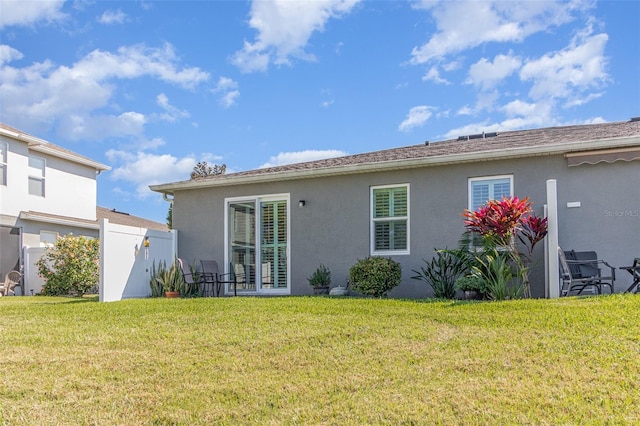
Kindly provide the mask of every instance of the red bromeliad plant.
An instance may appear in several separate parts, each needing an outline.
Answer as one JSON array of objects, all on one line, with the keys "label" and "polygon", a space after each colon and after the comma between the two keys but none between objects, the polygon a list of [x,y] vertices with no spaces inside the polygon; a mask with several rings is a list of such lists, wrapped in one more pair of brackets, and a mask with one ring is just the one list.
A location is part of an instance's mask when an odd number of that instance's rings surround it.
[{"label": "red bromeliad plant", "polygon": [[[538,242],[542,241],[547,234],[547,219],[534,216],[528,196],[522,199],[515,197],[505,197],[501,200],[491,200],[473,212],[466,209],[463,214],[465,226],[469,232],[481,235],[486,241],[491,241],[500,246],[511,248],[512,257],[516,262],[525,287],[525,293],[529,296],[528,266],[531,262],[534,248]],[[513,243],[516,236],[521,243],[527,248],[527,253],[524,257],[519,254],[517,248]]]}]

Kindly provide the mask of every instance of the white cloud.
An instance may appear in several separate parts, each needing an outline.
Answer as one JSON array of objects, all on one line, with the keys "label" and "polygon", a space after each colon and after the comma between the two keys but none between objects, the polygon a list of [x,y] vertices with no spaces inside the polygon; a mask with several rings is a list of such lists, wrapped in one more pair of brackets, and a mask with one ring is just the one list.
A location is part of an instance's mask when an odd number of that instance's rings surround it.
[{"label": "white cloud", "polygon": [[448,85],[451,84],[449,81],[441,77],[439,72],[437,66],[432,66],[429,70],[422,78],[423,81],[432,81],[439,84],[444,84]]},{"label": "white cloud", "polygon": [[19,51],[7,45],[0,45],[0,66],[15,60],[19,60],[23,58],[23,54]]},{"label": "white cloud", "polygon": [[190,116],[189,112],[185,110],[181,110],[171,105],[167,96],[163,92],[156,97],[156,102],[165,112],[158,116],[163,120],[169,122],[175,122],[179,119],[183,118],[187,118]]},{"label": "white cloud", "polygon": [[99,23],[107,25],[120,24],[124,23],[127,17],[125,13],[120,10],[115,11],[111,10],[107,10],[100,16],[97,19]]},{"label": "white cloud", "polygon": [[417,106],[411,108],[407,114],[407,118],[400,124],[398,129],[401,131],[408,131],[416,127],[420,127],[424,125],[432,115],[431,111],[434,107],[426,106]]},{"label": "white cloud", "polygon": [[520,77],[523,81],[532,81],[532,87],[528,95],[533,99],[556,98],[567,98],[569,103],[575,103],[577,98],[583,98],[583,93],[588,90],[601,87],[608,82],[609,77],[605,69],[607,61],[603,54],[608,38],[607,34],[598,34],[591,36],[580,34],[573,39],[569,47],[560,51],[547,54],[538,59],[529,61],[521,68]]},{"label": "white cloud", "polygon": [[238,89],[238,83],[230,78],[221,76],[218,81],[217,86],[211,91],[214,93],[222,94],[219,100],[221,105],[225,108],[228,108],[234,105],[237,101],[237,98],[241,95]]},{"label": "white cloud", "polygon": [[482,58],[470,67],[466,82],[482,88],[482,90],[487,90],[493,88],[497,85],[504,79],[512,74],[520,68],[522,61],[518,58],[510,55],[503,55],[501,54],[496,56],[492,63],[485,58]]},{"label": "white cloud", "polygon": [[280,153],[276,156],[272,156],[267,163],[263,164],[258,168],[266,168],[289,164],[305,162],[338,157],[347,155],[346,152],[339,150],[304,150],[306,151],[290,152],[286,152]]},{"label": "white cloud", "polygon": [[136,187],[136,193],[139,198],[146,198],[154,194],[147,186],[151,185],[175,181],[188,180],[191,172],[196,163],[195,157],[191,156],[186,156],[182,158],[177,158],[168,154],[157,155],[148,153],[140,152],[134,153],[123,151],[111,150],[106,153],[108,159],[113,163],[122,163],[117,166],[109,173],[110,179],[117,181],[123,181],[132,184]]},{"label": "white cloud", "polygon": [[455,138],[462,136],[474,134],[516,130],[527,128],[547,127],[561,124],[557,119],[553,111],[553,103],[547,102],[529,103],[517,100],[509,103],[500,109],[508,116],[503,121],[496,123],[491,123],[487,120],[477,123],[473,123],[457,128],[453,129],[446,133],[445,138]]},{"label": "white cloud", "polygon": [[258,32],[253,43],[245,41],[243,48],[235,53],[231,58],[232,62],[244,72],[266,71],[271,62],[277,65],[290,64],[291,58],[306,60],[315,60],[314,55],[306,53],[304,49],[313,33],[323,31],[327,21],[332,18],[338,18],[349,13],[360,0],[321,0],[311,1],[269,0],[253,0],[251,8],[251,17],[248,24]]},{"label": "white cloud", "polygon": [[0,0],[0,28],[11,26],[29,26],[41,22],[51,22],[64,19],[66,15],[61,10],[65,0],[30,1],[20,0]]},{"label": "white cloud", "polygon": [[431,11],[436,23],[437,31],[425,44],[412,50],[411,63],[416,64],[428,63],[488,42],[520,42],[532,34],[574,20],[572,14],[578,9],[593,7],[590,1],[576,1],[568,2],[558,1],[548,2],[536,1],[520,2],[498,1],[478,1],[468,0],[445,2],[420,2],[415,7]]},{"label": "white cloud", "polygon": [[133,136],[139,138],[143,137],[144,127],[147,122],[146,117],[142,114],[135,112],[126,112],[119,115],[103,115],[99,114],[95,115],[72,114],[66,115],[60,118],[57,132],[68,139],[77,141],[82,140],[101,140],[107,137],[115,137],[119,138]]},{"label": "white cloud", "polygon": [[[139,118],[145,116],[134,111],[116,116],[99,111],[111,104],[117,88],[116,84],[119,80],[151,77],[189,89],[208,79],[210,75],[196,67],[181,67],[172,45],[166,44],[161,48],[151,48],[141,45],[120,47],[116,53],[95,50],[70,66],[55,66],[50,60],[20,68],[13,67],[4,62],[0,70],[0,91],[3,101],[0,105],[0,113],[4,120],[18,126],[33,128],[40,123],[60,123],[59,133],[72,139],[85,135],[92,138],[102,135],[102,137],[121,136],[126,132],[132,135],[139,135],[144,121]],[[10,59],[18,59],[21,53],[13,49],[7,56],[5,47],[1,52]],[[79,124],[78,130],[71,127],[74,122]],[[123,126],[112,126],[117,123]]]}]

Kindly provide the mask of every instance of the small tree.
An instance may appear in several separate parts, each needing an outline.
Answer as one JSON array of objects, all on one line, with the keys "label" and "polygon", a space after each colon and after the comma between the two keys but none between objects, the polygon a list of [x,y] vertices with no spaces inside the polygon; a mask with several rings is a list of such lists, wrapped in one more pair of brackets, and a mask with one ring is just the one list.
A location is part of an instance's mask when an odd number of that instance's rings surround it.
[{"label": "small tree", "polygon": [[99,240],[82,237],[67,236],[58,238],[54,246],[47,248],[44,254],[36,263],[40,276],[44,278],[46,282],[43,290],[45,295],[61,295],[74,293],[81,296],[99,283]]},{"label": "small tree", "polygon": [[167,212],[166,221],[167,226],[169,229],[173,229],[172,224],[173,205],[173,203],[172,201],[169,205],[168,214]]},{"label": "small tree", "polygon": [[197,163],[190,175],[191,180],[201,179],[212,175],[220,175],[226,173],[226,164],[222,164],[221,166],[215,165],[212,167],[208,165],[206,161],[202,161]]}]

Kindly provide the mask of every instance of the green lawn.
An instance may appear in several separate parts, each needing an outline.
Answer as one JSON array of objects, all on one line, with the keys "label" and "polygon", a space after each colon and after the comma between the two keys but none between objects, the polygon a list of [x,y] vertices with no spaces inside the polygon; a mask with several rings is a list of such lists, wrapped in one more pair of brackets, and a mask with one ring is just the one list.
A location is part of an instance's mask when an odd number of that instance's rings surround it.
[{"label": "green lawn", "polygon": [[640,424],[640,295],[616,295],[598,297],[473,303],[314,297],[187,299],[151,299],[104,303],[89,299],[33,297],[0,297],[0,424],[14,425],[317,424],[515,424]]}]

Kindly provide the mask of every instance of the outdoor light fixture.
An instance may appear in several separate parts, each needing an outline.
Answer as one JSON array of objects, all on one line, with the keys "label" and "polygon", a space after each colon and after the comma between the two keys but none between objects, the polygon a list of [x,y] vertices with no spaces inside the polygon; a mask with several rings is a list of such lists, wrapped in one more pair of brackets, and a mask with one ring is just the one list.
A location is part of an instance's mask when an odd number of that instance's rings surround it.
[{"label": "outdoor light fixture", "polygon": [[304,207],[306,203],[305,200],[299,200],[298,205],[300,208]]}]

